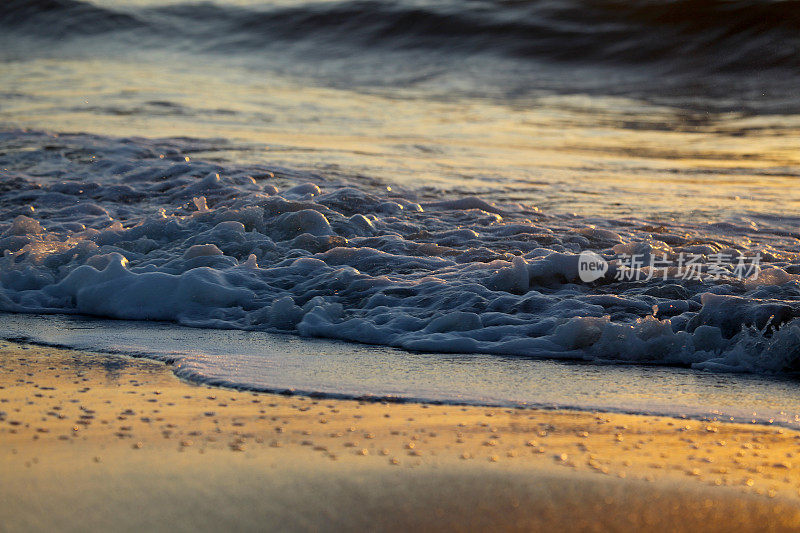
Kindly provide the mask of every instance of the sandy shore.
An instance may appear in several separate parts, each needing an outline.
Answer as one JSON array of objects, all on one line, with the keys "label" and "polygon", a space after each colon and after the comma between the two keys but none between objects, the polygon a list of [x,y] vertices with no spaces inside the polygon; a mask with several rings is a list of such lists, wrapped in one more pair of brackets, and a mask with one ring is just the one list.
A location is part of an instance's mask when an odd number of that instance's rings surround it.
[{"label": "sandy shore", "polygon": [[214,530],[219,529],[301,531],[328,530],[518,530],[625,531],[639,529],[670,531],[774,531],[800,529],[800,434],[779,428],[600,413],[356,402],[240,392],[193,385],[175,378],[168,366],[151,361],[5,343],[0,346],[0,530]]}]

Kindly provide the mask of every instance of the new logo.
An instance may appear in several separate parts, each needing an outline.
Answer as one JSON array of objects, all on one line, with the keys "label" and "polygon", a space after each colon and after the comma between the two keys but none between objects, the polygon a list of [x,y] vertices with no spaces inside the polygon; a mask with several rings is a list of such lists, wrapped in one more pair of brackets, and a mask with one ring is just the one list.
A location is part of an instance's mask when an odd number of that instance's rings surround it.
[{"label": "new logo", "polygon": [[606,260],[601,256],[591,251],[584,251],[579,255],[578,262],[578,271],[579,277],[583,282],[590,283],[604,276],[608,270],[609,266]]}]

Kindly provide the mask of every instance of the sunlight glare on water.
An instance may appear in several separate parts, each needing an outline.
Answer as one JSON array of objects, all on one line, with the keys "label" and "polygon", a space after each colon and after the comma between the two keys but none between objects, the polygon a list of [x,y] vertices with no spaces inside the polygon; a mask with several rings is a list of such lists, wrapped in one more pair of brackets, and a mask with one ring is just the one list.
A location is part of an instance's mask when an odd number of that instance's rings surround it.
[{"label": "sunlight glare on water", "polygon": [[797,116],[751,116],[735,113],[713,114],[608,96],[542,95],[506,102],[457,94],[423,98],[421,91],[384,88],[367,91],[301,84],[296,78],[256,73],[245,67],[218,65],[210,77],[209,65],[167,56],[157,63],[44,59],[10,64],[0,76],[10,94],[0,112],[0,120],[16,126],[126,136],[179,136],[224,138],[248,147],[235,156],[329,174],[360,174],[393,186],[427,187],[432,196],[444,193],[480,194],[505,202],[523,202],[550,211],[621,217],[631,216],[702,221],[748,212],[754,215],[798,211],[800,194],[794,184],[799,175],[800,153],[796,149],[800,120]]}]

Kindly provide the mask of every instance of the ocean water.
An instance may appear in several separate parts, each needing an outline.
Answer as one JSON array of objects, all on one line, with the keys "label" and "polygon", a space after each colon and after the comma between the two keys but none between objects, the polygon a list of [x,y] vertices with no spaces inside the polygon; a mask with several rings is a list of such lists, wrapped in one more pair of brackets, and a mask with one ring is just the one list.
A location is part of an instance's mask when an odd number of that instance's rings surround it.
[{"label": "ocean water", "polygon": [[[80,322],[96,333],[75,342],[63,340],[64,318],[25,320],[3,314],[0,334],[35,341],[170,357],[157,338],[193,338],[177,325],[203,329],[203,338],[179,371],[196,380],[241,387],[438,400],[636,410],[729,416],[795,420],[794,379],[800,366],[800,103],[800,5],[797,1],[747,0],[518,0],[442,1],[418,0],[297,1],[11,0],[0,4],[0,262],[0,312],[145,321],[129,340],[115,344],[107,322]],[[601,394],[622,379],[625,394]]]}]

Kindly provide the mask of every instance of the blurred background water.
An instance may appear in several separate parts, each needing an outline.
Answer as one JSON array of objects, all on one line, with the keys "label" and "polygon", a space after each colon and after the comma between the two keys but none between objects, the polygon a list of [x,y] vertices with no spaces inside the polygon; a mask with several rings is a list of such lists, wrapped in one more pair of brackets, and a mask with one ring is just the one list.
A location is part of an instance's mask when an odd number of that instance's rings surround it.
[{"label": "blurred background water", "polygon": [[0,5],[0,123],[5,128],[29,128],[123,136],[221,138],[214,158],[272,163],[323,174],[329,179],[415,189],[430,197],[476,193],[493,200],[527,202],[548,211],[604,217],[638,217],[690,223],[729,220],[773,224],[798,211],[800,196],[794,183],[800,174],[800,84],[800,4],[796,1],[748,0],[375,0],[281,1],[219,0],[197,3],[167,0],[7,0]]}]

